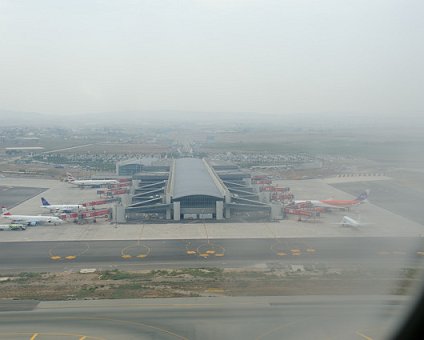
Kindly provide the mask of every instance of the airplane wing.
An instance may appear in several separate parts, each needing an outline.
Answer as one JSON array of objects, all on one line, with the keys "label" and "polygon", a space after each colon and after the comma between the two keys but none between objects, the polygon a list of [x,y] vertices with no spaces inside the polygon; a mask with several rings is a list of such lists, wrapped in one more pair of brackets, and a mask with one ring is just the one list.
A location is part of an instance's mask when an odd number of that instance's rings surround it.
[{"label": "airplane wing", "polygon": [[336,222],[334,223],[330,223],[333,225],[339,225],[352,227],[356,228],[364,226],[376,224],[374,223],[366,223],[360,222],[356,225],[351,223],[345,222]]}]

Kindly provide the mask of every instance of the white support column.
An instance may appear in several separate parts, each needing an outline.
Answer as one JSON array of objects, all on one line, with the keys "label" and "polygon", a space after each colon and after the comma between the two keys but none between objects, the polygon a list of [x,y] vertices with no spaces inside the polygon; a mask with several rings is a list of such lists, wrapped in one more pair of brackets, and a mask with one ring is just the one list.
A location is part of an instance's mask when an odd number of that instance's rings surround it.
[{"label": "white support column", "polygon": [[174,221],[179,221],[180,219],[180,202],[173,202],[173,217]]},{"label": "white support column", "polygon": [[223,218],[223,214],[224,206],[223,201],[216,201],[216,220],[222,220]]},{"label": "white support column", "polygon": [[283,218],[282,211],[282,205],[280,204],[271,204],[271,220],[279,220]]},{"label": "white support column", "polygon": [[138,189],[141,182],[140,180],[134,180],[133,178],[132,183],[132,184],[130,188],[130,195],[134,195],[135,193],[135,189],[136,191],[137,187]]},{"label": "white support column", "polygon": [[125,207],[124,207],[120,205],[114,205],[113,209],[112,210],[112,220],[113,222],[123,224],[121,223],[126,223],[125,211]]},{"label": "white support column", "polygon": [[121,195],[121,199],[120,201],[122,206],[127,207],[130,203],[130,198],[128,194],[123,194],[125,195]]},{"label": "white support column", "polygon": [[230,218],[231,216],[230,208],[226,207],[228,208],[225,208],[225,218]]}]

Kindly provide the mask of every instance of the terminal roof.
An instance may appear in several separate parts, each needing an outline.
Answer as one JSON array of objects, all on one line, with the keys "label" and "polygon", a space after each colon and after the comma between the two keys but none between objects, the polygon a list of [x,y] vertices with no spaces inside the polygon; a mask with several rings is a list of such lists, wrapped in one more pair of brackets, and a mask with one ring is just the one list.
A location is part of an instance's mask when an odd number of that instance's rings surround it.
[{"label": "terminal roof", "polygon": [[204,161],[200,159],[190,158],[182,158],[176,160],[173,176],[174,184],[172,195],[173,199],[177,199],[182,197],[196,195],[205,195],[219,198],[223,198],[223,195],[218,188],[213,178]]}]

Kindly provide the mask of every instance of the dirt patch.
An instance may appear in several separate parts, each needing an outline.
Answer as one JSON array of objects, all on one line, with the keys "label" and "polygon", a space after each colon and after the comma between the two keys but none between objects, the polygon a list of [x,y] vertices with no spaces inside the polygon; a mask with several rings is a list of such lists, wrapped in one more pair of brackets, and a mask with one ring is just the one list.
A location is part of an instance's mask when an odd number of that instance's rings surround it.
[{"label": "dirt patch", "polygon": [[420,275],[416,269],[407,268],[397,277],[391,276],[384,272],[360,270],[356,269],[338,271],[318,270],[314,268],[298,271],[288,267],[277,270],[266,268],[259,270],[241,269],[199,268],[188,268],[173,270],[132,271],[128,272],[116,270],[84,274],[78,273],[22,273],[18,275],[4,276],[0,283],[0,298],[48,300],[107,299],[121,298],[182,297],[212,296],[217,295],[237,296],[296,295],[320,295],[379,294],[383,293],[402,294],[408,294],[409,288],[419,281]]}]

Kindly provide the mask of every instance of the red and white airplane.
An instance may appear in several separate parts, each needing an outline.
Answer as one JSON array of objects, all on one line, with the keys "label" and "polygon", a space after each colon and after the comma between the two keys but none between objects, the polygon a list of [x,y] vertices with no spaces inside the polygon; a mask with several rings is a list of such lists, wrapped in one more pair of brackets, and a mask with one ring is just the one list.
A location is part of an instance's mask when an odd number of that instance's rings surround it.
[{"label": "red and white airplane", "polygon": [[343,209],[358,205],[366,201],[369,194],[369,189],[362,193],[356,198],[352,200],[336,200],[332,199],[324,200],[294,200],[295,205],[306,205],[310,204],[314,207],[327,208],[336,208]]}]

